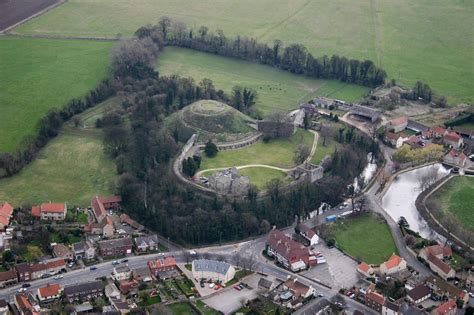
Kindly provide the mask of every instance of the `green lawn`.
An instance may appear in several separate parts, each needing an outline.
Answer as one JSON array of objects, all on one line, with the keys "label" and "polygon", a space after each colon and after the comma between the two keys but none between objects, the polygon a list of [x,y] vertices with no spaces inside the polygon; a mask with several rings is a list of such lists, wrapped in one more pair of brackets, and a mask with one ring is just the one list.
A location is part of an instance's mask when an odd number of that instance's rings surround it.
[{"label": "green lawn", "polygon": [[472,102],[474,98],[474,75],[472,58],[474,31],[472,24],[474,9],[472,1],[450,0],[402,0],[398,1],[386,0],[338,0],[334,1],[320,0],[263,0],[257,1],[243,0],[230,2],[214,0],[191,1],[179,0],[142,0],[135,2],[124,0],[70,0],[63,5],[15,29],[19,33],[100,37],[115,37],[119,34],[129,36],[140,26],[156,22],[159,17],[165,15],[197,28],[204,24],[214,31],[221,28],[228,36],[239,35],[252,37],[271,44],[276,38],[288,43],[302,43],[316,56],[335,53],[349,57],[372,60],[386,69],[390,78],[394,78],[401,83],[410,86],[420,79],[428,82],[435,90],[447,95],[450,101]]},{"label": "green lawn", "polygon": [[314,138],[313,134],[299,128],[294,135],[288,138],[271,140],[267,143],[260,141],[254,144],[244,148],[236,150],[231,150],[219,152],[216,157],[210,158],[203,156],[201,164],[201,169],[204,170],[212,168],[230,167],[235,166],[251,164],[262,164],[283,167],[290,167],[294,165],[293,159],[294,151],[298,144],[303,143],[311,148]]},{"label": "green lawn", "polygon": [[113,44],[109,42],[40,39],[9,37],[1,37],[0,42],[0,110],[1,114],[0,133],[0,151],[14,151],[21,142],[24,136],[35,134],[37,121],[45,115],[50,108],[64,106],[71,98],[83,96],[106,76],[109,60],[110,50]]},{"label": "green lawn", "polygon": [[[71,244],[76,243],[81,241],[83,239],[79,236],[77,236],[70,234],[67,236],[67,240],[64,242],[67,244]],[[63,241],[60,236],[59,233],[55,232],[51,234],[51,242],[56,243],[63,243]]]},{"label": "green lawn", "polygon": [[[285,173],[278,170],[256,167],[252,167],[250,168],[246,168],[239,170],[239,174],[245,176],[249,176],[251,184],[256,186],[261,190],[265,190],[267,183],[274,179],[279,179],[285,183],[287,176]],[[287,181],[290,182],[290,180]]]},{"label": "green lawn", "polygon": [[355,258],[370,264],[379,264],[387,260],[392,253],[397,253],[397,249],[392,237],[388,226],[384,220],[372,214],[365,214],[360,216],[343,220],[339,220],[335,223],[331,225],[336,241],[338,247]]},{"label": "green lawn", "polygon": [[185,281],[187,280],[185,279],[176,279],[175,282],[179,289],[188,297],[194,295],[193,287],[191,286],[192,282]]},{"label": "green lawn", "polygon": [[439,200],[443,210],[451,212],[459,221],[462,226],[470,231],[474,232],[474,204],[472,198],[474,195],[474,177],[464,177],[453,177],[429,198],[435,198]]},{"label": "green lawn", "polygon": [[311,162],[315,164],[319,164],[323,159],[325,156],[330,155],[334,152],[336,148],[340,146],[340,144],[331,137],[332,138],[326,138],[325,145],[323,145],[323,139],[321,136],[319,139],[317,148],[315,153],[311,161]]},{"label": "green lawn", "polygon": [[157,67],[161,74],[176,74],[186,77],[191,77],[198,81],[207,78],[211,79],[216,87],[230,93],[235,85],[253,88],[258,94],[256,106],[264,114],[277,110],[286,111],[297,108],[300,103],[308,100],[317,95],[323,95],[350,101],[358,100],[367,93],[368,89],[361,86],[345,84],[337,81],[319,80],[311,79],[300,75],[296,75],[270,67],[249,62],[214,55],[176,47],[167,47],[158,58]]},{"label": "green lawn", "polygon": [[198,313],[193,309],[189,303],[185,302],[179,302],[177,303],[176,303],[168,305],[167,306],[171,311],[173,315],[198,315]]},{"label": "green lawn", "polygon": [[158,295],[152,297],[148,297],[144,300],[142,300],[137,304],[141,307],[144,307],[156,304],[161,302],[161,297]]}]

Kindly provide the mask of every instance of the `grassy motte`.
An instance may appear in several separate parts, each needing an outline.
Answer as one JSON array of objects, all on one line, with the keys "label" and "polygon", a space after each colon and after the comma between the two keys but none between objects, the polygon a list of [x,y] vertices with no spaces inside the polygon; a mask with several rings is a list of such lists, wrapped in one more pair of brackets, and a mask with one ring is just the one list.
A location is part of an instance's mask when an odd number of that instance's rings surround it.
[{"label": "grassy motte", "polygon": [[372,214],[364,214],[359,216],[337,221],[331,226],[338,247],[353,257],[370,264],[379,264],[387,260],[392,253],[397,253],[397,249],[387,224],[382,218]]},{"label": "grassy motte", "polygon": [[458,176],[452,178],[434,193],[430,198],[434,199],[436,204],[440,205],[443,210],[452,213],[463,227],[472,232],[474,232],[474,204],[472,198],[474,195],[474,177]]},{"label": "grassy motte", "polygon": [[311,147],[314,140],[313,134],[308,131],[298,129],[295,134],[288,138],[283,138],[271,140],[267,143],[260,141],[254,144],[241,149],[224,151],[219,152],[214,158],[209,158],[204,155],[201,164],[201,169],[203,170],[215,168],[219,168],[255,164],[262,164],[286,168],[294,165],[293,158],[296,147],[300,144],[304,144]]},{"label": "grassy motte", "polygon": [[216,87],[230,93],[233,87],[237,85],[254,89],[258,94],[256,106],[264,115],[276,110],[287,111],[298,107],[301,102],[307,101],[317,95],[324,95],[348,101],[354,101],[360,98],[369,91],[366,87],[342,83],[337,81],[319,80],[313,79],[300,75],[296,75],[271,67],[254,63],[176,47],[167,47],[159,57],[157,63],[157,68],[161,74],[176,74],[186,77],[191,77],[198,81],[207,78],[211,79]]},{"label": "grassy motte", "polygon": [[13,152],[21,142],[25,135],[35,135],[37,122],[53,107],[61,108],[72,98],[84,96],[89,90],[94,88],[106,76],[109,59],[110,50],[113,44],[109,42],[38,39],[31,38],[1,37],[0,42],[0,111],[1,115],[0,132],[0,152]]},{"label": "grassy motte", "polygon": [[[346,0],[331,1],[321,0],[262,0],[258,1],[244,0],[231,2],[212,0],[195,1],[141,0],[139,4],[125,0],[70,0],[63,5],[15,29],[19,33],[97,37],[115,37],[119,35],[130,36],[141,26],[156,22],[159,17],[164,15],[183,22],[197,29],[202,25],[208,26],[211,31],[221,29],[229,36],[239,35],[256,38],[260,41],[271,44],[278,38],[287,44],[302,43],[316,56],[336,54],[352,58],[370,59],[387,70],[389,78],[394,78],[401,84],[412,86],[418,80],[426,81],[438,92],[447,96],[450,101],[472,102],[474,98],[474,72],[472,68],[472,52],[474,48],[472,18],[474,11],[473,1],[441,0],[360,1]],[[224,75],[230,74],[223,70]]]}]

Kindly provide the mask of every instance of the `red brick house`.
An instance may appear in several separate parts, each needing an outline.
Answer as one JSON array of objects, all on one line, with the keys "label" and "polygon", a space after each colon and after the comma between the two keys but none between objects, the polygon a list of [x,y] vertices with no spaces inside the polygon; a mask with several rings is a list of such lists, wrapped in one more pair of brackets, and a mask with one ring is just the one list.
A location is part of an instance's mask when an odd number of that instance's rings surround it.
[{"label": "red brick house", "polygon": [[56,274],[62,269],[66,267],[64,259],[60,258],[55,258],[57,259],[52,259],[42,262],[34,264],[28,263],[22,263],[15,266],[16,271],[18,275],[18,279],[20,282],[34,280],[40,278],[45,274]]},{"label": "red brick house", "polygon": [[122,238],[109,240],[99,241],[98,243],[99,251],[100,255],[104,257],[117,256],[123,256],[132,253],[133,243],[132,239],[128,237]]},{"label": "red brick house", "polygon": [[121,198],[121,196],[115,196],[103,197],[95,196],[91,201],[91,207],[97,222],[102,222],[106,216],[107,214],[107,210],[116,210],[120,208]]},{"label": "red brick house", "polygon": [[457,308],[456,301],[453,299],[449,299],[448,301],[442,304],[432,311],[432,314],[435,315],[455,315],[457,310]]},{"label": "red brick house", "polygon": [[15,270],[10,270],[8,271],[0,272],[0,288],[3,288],[15,285],[18,283],[18,279],[17,274]]},{"label": "red brick house", "polygon": [[385,303],[385,297],[382,295],[376,292],[372,291],[373,292],[368,292],[365,296],[365,305],[377,312],[380,313],[382,312],[382,309]]},{"label": "red brick house", "polygon": [[172,256],[167,256],[169,257],[160,258],[153,260],[148,260],[147,264],[152,274],[152,275],[156,276],[159,272],[162,272],[174,270],[177,268],[176,265],[176,261],[174,257]]},{"label": "red brick house", "polygon": [[0,230],[4,230],[10,223],[10,219],[12,218],[13,210],[13,208],[9,203],[5,202],[4,204],[0,206]]}]

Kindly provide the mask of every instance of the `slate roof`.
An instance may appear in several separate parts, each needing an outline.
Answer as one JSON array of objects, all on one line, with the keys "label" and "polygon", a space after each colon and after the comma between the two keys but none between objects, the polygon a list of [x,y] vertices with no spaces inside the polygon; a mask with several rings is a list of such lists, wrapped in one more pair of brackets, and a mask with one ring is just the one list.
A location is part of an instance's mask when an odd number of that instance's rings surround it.
[{"label": "slate roof", "polygon": [[407,295],[414,301],[416,301],[425,297],[430,294],[430,289],[425,285],[420,285],[416,287],[409,291]]},{"label": "slate roof", "polygon": [[99,291],[105,288],[101,281],[93,281],[91,282],[87,282],[71,285],[64,288],[64,293],[66,296],[69,295],[77,294],[95,291]]},{"label": "slate roof", "polygon": [[227,274],[228,271],[231,265],[225,262],[203,259],[193,260],[194,271],[199,272],[201,271],[206,272],[215,272],[223,275]]}]

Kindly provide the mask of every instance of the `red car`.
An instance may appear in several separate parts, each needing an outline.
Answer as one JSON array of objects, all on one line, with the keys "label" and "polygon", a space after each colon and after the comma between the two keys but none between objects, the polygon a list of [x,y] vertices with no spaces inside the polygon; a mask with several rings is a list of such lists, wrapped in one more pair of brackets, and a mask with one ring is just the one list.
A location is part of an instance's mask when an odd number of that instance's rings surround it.
[{"label": "red car", "polygon": [[233,288],[239,291],[243,290],[242,289],[239,285],[234,285]]}]

